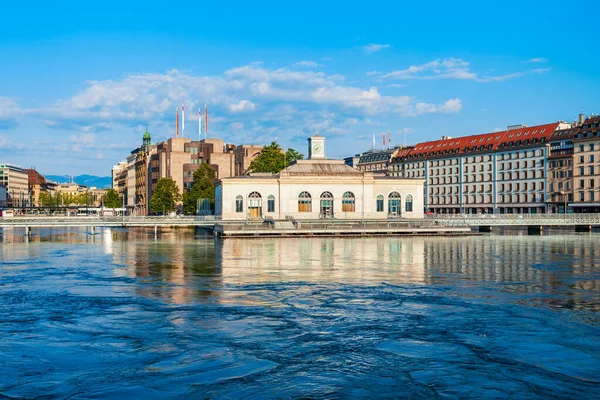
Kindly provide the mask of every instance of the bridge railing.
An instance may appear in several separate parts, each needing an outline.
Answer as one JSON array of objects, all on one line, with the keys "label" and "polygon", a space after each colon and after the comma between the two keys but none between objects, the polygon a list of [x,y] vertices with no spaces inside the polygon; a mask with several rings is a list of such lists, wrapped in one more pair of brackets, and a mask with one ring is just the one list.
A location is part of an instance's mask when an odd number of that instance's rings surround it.
[{"label": "bridge railing", "polygon": [[576,214],[459,214],[437,215],[430,215],[426,216],[426,220],[432,221],[437,224],[451,226],[480,225],[533,225],[537,224],[542,225],[573,225],[600,224],[600,214],[596,213],[578,213]]}]

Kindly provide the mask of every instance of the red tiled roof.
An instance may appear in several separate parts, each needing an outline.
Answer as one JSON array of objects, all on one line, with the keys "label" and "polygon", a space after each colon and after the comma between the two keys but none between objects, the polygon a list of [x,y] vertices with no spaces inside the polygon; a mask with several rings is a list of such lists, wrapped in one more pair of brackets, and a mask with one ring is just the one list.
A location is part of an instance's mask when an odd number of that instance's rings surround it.
[{"label": "red tiled roof", "polygon": [[420,143],[414,146],[407,155],[397,157],[405,157],[409,159],[423,159],[441,157],[447,157],[452,155],[467,154],[482,152],[496,151],[506,147],[511,148],[521,148],[532,144],[531,140],[536,138],[536,143],[544,137],[544,141],[548,140],[559,125],[559,122],[554,123],[491,133],[460,137]]}]

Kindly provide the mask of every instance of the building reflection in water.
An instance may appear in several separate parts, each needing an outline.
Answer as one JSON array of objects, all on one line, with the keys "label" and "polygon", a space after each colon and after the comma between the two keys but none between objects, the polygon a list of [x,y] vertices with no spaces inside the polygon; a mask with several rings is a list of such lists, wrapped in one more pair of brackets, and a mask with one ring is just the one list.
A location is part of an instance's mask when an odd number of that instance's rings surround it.
[{"label": "building reflection in water", "polygon": [[397,283],[425,283],[424,270],[424,243],[422,239],[411,238],[299,238],[297,239],[257,239],[247,240],[227,239],[222,241],[222,259],[223,281],[229,284],[247,284],[292,281],[338,283],[356,283],[360,282],[371,283],[385,281]]},{"label": "building reflection in water", "polygon": [[[116,264],[121,264],[125,268],[120,272],[129,277],[140,278],[140,284],[134,287],[137,294],[151,298],[158,298],[179,304],[185,304],[194,301],[212,301],[221,284],[221,267],[220,257],[213,239],[195,236],[194,230],[162,228],[158,238],[154,238],[153,231],[142,229],[135,229],[123,230],[109,240],[117,240],[114,246],[113,259]],[[118,267],[114,274],[120,274]]]},{"label": "building reflection in water", "polygon": [[600,311],[597,294],[600,290],[600,280],[592,279],[600,270],[600,249],[597,245],[598,236],[555,235],[542,237],[530,236],[515,237],[494,235],[482,237],[464,238],[428,238],[425,243],[426,273],[433,283],[443,283],[453,276],[466,283],[471,281],[473,286],[490,287],[482,284],[484,282],[497,284],[499,290],[509,293],[531,294],[527,301],[545,303],[553,308],[584,308],[590,310]]},{"label": "building reflection in water", "polygon": [[[63,249],[84,266],[87,257],[108,257],[112,262],[112,272],[115,276],[137,279],[130,288],[141,295],[180,304],[195,302],[253,302],[242,286],[247,285],[303,282],[321,284],[378,285],[383,282],[392,284],[447,285],[462,290],[473,288],[514,295],[516,300],[557,309],[564,308],[600,311],[598,296],[600,289],[600,251],[597,234],[581,235],[512,236],[495,234],[477,237],[387,237],[370,238],[216,239],[204,236],[201,232],[187,229],[162,229],[155,239],[153,229],[100,228],[95,236],[86,228],[36,229],[28,239],[20,229],[0,229],[0,260],[27,259],[46,260],[49,246]],[[84,244],[89,246],[70,247],[65,245]]]}]

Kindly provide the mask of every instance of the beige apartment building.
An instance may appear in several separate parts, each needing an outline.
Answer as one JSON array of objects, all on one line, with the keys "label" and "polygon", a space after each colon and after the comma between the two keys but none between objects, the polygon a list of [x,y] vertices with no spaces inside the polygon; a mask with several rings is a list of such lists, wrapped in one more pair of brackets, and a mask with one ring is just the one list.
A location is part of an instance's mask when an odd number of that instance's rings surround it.
[{"label": "beige apartment building", "polygon": [[548,124],[529,127],[525,125],[509,126],[505,131],[454,138],[444,136],[441,140],[421,143],[406,151],[396,153],[390,164],[390,173],[395,176],[425,179],[425,210],[435,213],[543,213],[547,211],[546,199],[547,181],[547,161],[550,149],[549,141],[556,130],[569,128],[570,124],[562,122]]},{"label": "beige apartment building", "polygon": [[116,190],[122,197],[125,193],[126,188],[127,166],[127,162],[122,161],[113,166],[111,173],[112,173],[112,188]]},{"label": "beige apartment building", "polygon": [[7,207],[29,207],[31,202],[29,190],[29,174],[27,170],[15,165],[7,164],[0,164],[0,185],[2,185],[6,188],[7,196]]},{"label": "beige apartment building", "polygon": [[600,116],[596,115],[587,118],[582,124],[579,130],[573,139],[574,152],[573,159],[573,179],[574,195],[573,202],[569,205],[574,208],[574,212],[600,212],[600,194],[599,190],[600,180]]}]

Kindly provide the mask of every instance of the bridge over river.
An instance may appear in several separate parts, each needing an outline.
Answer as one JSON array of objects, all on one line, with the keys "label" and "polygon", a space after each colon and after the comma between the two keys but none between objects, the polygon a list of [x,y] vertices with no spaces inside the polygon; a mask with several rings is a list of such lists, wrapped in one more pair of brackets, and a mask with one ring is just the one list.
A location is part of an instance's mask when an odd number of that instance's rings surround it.
[{"label": "bridge over river", "polygon": [[84,227],[89,228],[93,231],[99,227],[147,227],[154,228],[155,232],[161,227],[203,227],[212,228],[215,224],[215,219],[211,216],[206,217],[194,216],[179,216],[175,217],[163,216],[151,216],[147,217],[127,216],[123,217],[75,216],[70,217],[60,216],[55,217],[49,216],[17,216],[15,217],[0,219],[0,228],[24,228],[27,234],[31,233],[31,228],[41,228]]},{"label": "bridge over river", "polygon": [[[551,227],[574,227],[578,231],[584,232],[591,231],[592,227],[600,225],[600,214],[526,214],[520,215],[480,214],[462,215],[431,215],[420,221],[399,219],[375,221],[320,220],[314,221],[303,221],[301,225],[306,227],[306,223],[315,224],[321,224],[320,228],[333,229],[330,225],[334,223],[336,232],[343,231],[346,225],[350,231],[366,224],[372,229],[374,223],[383,223],[387,226],[376,226],[374,230],[396,228],[395,224],[411,224],[404,227],[410,230],[416,227],[442,231],[446,228],[453,228],[457,231],[465,232],[465,228],[478,227],[481,232],[489,232],[494,227],[527,227],[530,233],[542,232],[544,226]],[[24,228],[27,234],[31,234],[31,228],[66,227],[88,227],[92,232],[99,227],[145,227],[154,228],[155,234],[160,227],[205,227],[209,229],[232,225],[246,225],[250,228],[263,230],[268,227],[260,227],[261,221],[246,221],[230,222],[218,220],[211,216],[149,216],[145,217],[129,216],[122,217],[52,216],[18,216],[10,218],[0,218],[0,228]]]},{"label": "bridge over river", "polygon": [[575,227],[576,231],[584,232],[589,231],[595,226],[600,226],[600,214],[591,214],[579,213],[575,214],[475,214],[439,215],[427,216],[426,220],[432,221],[439,225],[455,227],[462,227],[466,226],[475,227],[479,227],[480,231],[491,231],[492,227],[527,227],[530,232],[542,231],[544,226],[551,227]]}]

